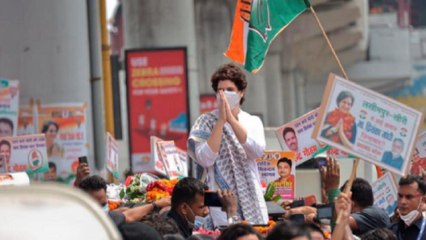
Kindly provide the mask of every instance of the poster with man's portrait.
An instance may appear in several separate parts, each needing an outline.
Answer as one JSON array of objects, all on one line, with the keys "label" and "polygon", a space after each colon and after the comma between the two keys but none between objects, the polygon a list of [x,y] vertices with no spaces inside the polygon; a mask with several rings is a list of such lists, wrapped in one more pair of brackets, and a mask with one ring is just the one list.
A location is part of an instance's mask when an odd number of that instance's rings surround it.
[{"label": "poster with man's portrait", "polygon": [[422,113],[416,110],[406,106],[394,100],[342,78],[334,74],[330,74],[324,94],[315,128],[313,134],[313,138],[365,160],[382,167],[397,174],[402,175],[406,172],[416,138],[419,127],[422,120]]},{"label": "poster with man's portrait", "polygon": [[[318,114],[319,109],[315,109],[296,119],[292,121],[277,128],[275,132],[278,140],[281,146],[284,151],[292,151],[296,153],[295,161],[297,166],[314,157],[316,153],[326,148],[326,144],[319,142],[312,138],[312,134]],[[334,148],[329,148],[326,155],[335,157],[338,156],[344,156],[348,155],[344,152]]]},{"label": "poster with man's portrait", "polygon": [[293,200],[295,197],[296,173],[295,163],[294,165],[295,152],[287,151],[265,151],[262,157],[257,159],[256,160],[261,181],[262,185],[266,187],[271,184],[275,189],[275,194],[280,195],[280,200]]}]

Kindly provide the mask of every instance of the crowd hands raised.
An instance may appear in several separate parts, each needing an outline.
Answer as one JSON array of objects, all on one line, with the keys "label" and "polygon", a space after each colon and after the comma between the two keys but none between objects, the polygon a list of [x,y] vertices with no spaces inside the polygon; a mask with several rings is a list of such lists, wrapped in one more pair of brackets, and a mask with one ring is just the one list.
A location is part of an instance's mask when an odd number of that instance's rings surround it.
[{"label": "crowd hands raised", "polygon": [[[282,222],[271,228],[267,234],[262,235],[252,227],[249,223],[238,217],[238,198],[234,192],[227,190],[217,190],[222,207],[221,210],[226,214],[229,226],[220,226],[223,232],[217,232],[215,236],[219,239],[292,239],[303,240],[342,239],[346,240],[353,239],[426,239],[426,235],[424,230],[426,224],[423,215],[426,210],[425,197],[426,185],[422,178],[409,175],[400,179],[399,183],[397,208],[391,220],[384,210],[373,206],[373,193],[371,185],[363,179],[355,178],[349,192],[344,191],[347,182],[340,188],[340,168],[336,159],[328,158],[326,167],[320,168],[323,192],[322,200],[323,204],[332,204],[334,208],[333,217],[328,221],[318,219],[318,205],[293,207],[288,201],[281,204],[285,209]],[[106,180],[96,175],[90,176],[90,167],[84,163],[78,167],[75,185],[90,195],[106,211],[125,239],[214,239],[209,235],[192,235],[198,229],[214,229],[209,214],[209,207],[205,205],[204,196],[208,188],[205,184],[194,178],[184,178],[176,184],[171,197],[165,197],[151,203],[132,207],[120,207],[112,211],[107,209]],[[332,232],[330,236],[326,234]]]}]

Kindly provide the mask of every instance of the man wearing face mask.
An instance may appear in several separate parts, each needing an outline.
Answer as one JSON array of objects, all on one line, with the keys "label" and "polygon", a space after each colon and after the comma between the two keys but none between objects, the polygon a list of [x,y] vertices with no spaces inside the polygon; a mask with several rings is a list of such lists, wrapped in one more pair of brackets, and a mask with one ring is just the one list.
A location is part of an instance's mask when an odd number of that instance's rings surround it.
[{"label": "man wearing face mask", "polygon": [[204,219],[209,213],[208,207],[204,205],[204,193],[208,188],[207,186],[198,180],[193,178],[184,178],[175,185],[173,190],[171,204],[171,209],[168,214],[168,216],[175,221],[178,227],[181,234],[185,239],[192,235],[192,230],[200,227],[205,223]]},{"label": "man wearing face mask", "polygon": [[[191,177],[187,177],[179,181],[176,185],[173,190],[171,203],[172,205],[168,215],[175,222],[179,229],[180,234],[185,238],[187,238],[192,235],[192,231],[201,228],[207,228],[210,223],[209,212],[209,208],[204,205],[204,197],[205,191],[209,189],[203,182]],[[237,201],[233,193],[229,191],[223,191],[219,190],[218,193],[220,201],[223,207],[222,210],[226,213],[230,220],[234,220],[232,217],[236,215],[237,207]]]},{"label": "man wearing face mask", "polygon": [[409,175],[406,177],[402,177],[399,182],[398,197],[398,206],[399,218],[398,222],[394,223],[390,228],[395,234],[399,240],[421,240],[426,239],[426,220],[423,216],[421,212],[421,207],[425,197],[426,189],[426,183],[418,176]]},{"label": "man wearing face mask", "polygon": [[[212,87],[216,94],[218,102],[218,109],[200,116],[192,127],[188,141],[188,155],[197,165],[197,178],[206,183],[211,190],[228,189],[236,194],[238,201],[238,217],[247,221],[252,224],[266,224],[268,220],[267,210],[260,184],[260,179],[255,159],[263,155],[265,147],[265,141],[263,125],[260,119],[243,111],[240,107],[244,100],[247,84],[246,77],[241,69],[231,63],[222,66],[212,75],[211,80]],[[218,208],[211,207],[210,212],[214,226],[227,225],[227,215]]]}]

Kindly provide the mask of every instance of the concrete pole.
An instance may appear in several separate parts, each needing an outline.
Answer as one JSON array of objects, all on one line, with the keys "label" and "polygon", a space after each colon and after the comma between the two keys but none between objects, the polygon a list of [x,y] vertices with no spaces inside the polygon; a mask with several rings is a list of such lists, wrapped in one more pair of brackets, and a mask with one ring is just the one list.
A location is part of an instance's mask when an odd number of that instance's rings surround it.
[{"label": "concrete pole", "polygon": [[101,39],[99,9],[98,2],[93,0],[87,0],[89,34],[90,56],[90,80],[91,86],[92,108],[93,110],[92,115],[94,124],[93,125],[94,144],[95,152],[95,161],[97,169],[100,170],[104,168],[105,164],[105,126],[104,98],[102,75],[102,64]]},{"label": "concrete pole", "polygon": [[199,100],[198,73],[196,53],[195,23],[194,16],[194,0],[142,0],[127,0],[123,2],[124,31],[125,49],[138,48],[163,47],[187,46],[188,64],[189,90],[190,122],[191,125],[199,115]]}]

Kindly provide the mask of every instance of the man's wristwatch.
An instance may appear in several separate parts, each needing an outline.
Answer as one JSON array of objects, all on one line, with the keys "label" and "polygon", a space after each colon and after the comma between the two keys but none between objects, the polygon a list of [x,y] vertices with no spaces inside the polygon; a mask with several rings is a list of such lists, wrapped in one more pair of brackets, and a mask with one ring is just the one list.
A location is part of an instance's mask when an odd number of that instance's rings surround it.
[{"label": "man's wristwatch", "polygon": [[153,211],[156,212],[157,212],[161,209],[160,208],[155,202],[153,202],[151,203],[153,207]]},{"label": "man's wristwatch", "polygon": [[228,218],[228,224],[235,224],[240,222],[240,219],[238,215],[234,215],[234,216]]}]

